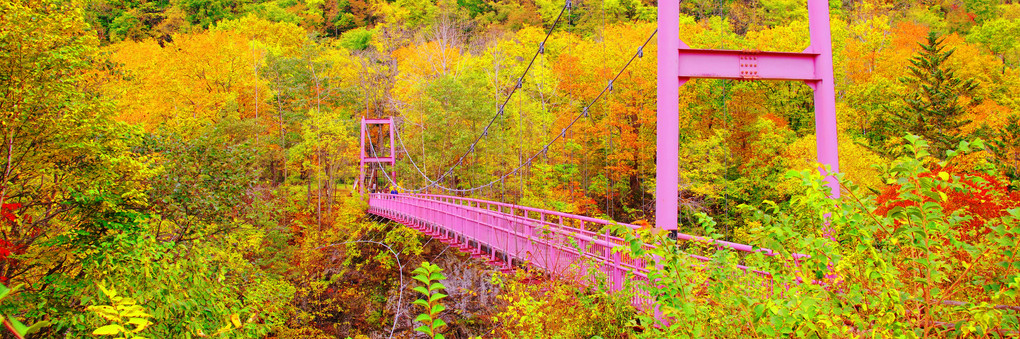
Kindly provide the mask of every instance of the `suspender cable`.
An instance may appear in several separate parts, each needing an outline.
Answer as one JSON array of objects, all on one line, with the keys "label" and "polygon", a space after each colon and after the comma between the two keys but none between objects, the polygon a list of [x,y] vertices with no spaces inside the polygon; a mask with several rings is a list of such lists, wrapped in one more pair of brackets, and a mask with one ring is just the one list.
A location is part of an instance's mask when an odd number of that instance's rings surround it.
[{"label": "suspender cable", "polygon": [[[564,12],[570,7],[569,0],[561,9],[558,15],[549,29],[545,37],[523,73],[517,80],[516,84],[506,98],[496,114],[492,116],[482,131],[488,131],[497,118],[503,115],[506,105],[510,100],[519,88],[521,88],[525,77],[532,67],[538,56],[544,52],[544,47],[550,36],[562,17]],[[478,135],[464,154],[460,156],[457,162],[430,184],[425,187],[426,188],[437,185],[439,181],[443,180],[456,168],[461,165],[466,157],[473,152],[479,141],[487,134],[483,132]]]}]

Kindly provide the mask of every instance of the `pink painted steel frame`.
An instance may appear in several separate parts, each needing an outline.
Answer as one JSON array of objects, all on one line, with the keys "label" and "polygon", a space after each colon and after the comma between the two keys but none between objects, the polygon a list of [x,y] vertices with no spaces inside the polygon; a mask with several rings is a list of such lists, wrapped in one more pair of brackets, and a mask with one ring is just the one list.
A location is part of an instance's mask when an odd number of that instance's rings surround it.
[{"label": "pink painted steel frame", "polygon": [[[673,0],[658,3],[657,147],[656,202],[656,227],[667,230],[675,230],[678,224],[679,168],[679,104],[678,89],[691,78],[739,79],[756,80],[784,80],[805,81],[814,91],[818,163],[828,166],[832,173],[839,173],[837,130],[830,23],[828,0],[808,0],[809,24],[811,46],[801,53],[691,49],[679,39],[679,1]],[[840,194],[835,178],[827,175],[826,179],[831,190],[831,198],[838,198]]]},{"label": "pink painted steel frame", "polygon": [[[385,119],[370,119],[362,118],[361,122],[359,179],[359,192],[365,194],[365,167],[366,163],[388,163],[393,172],[391,177],[394,181],[396,177],[395,162],[396,153],[395,151],[393,118],[390,117]],[[388,125],[389,129],[390,149],[390,157],[368,157],[365,148],[369,125]]]}]

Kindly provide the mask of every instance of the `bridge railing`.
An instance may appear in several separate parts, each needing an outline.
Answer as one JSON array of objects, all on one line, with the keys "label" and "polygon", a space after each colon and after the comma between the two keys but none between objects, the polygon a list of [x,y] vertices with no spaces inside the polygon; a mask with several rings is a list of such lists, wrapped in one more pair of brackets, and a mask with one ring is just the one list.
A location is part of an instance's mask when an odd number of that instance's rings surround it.
[{"label": "bridge railing", "polygon": [[[604,241],[622,245],[627,245],[622,238],[611,236],[608,232],[604,233],[589,231],[587,226],[593,225],[598,229],[607,229],[607,225],[621,225],[635,230],[641,228],[641,226],[548,210],[499,202],[470,198],[442,195],[416,194],[416,196],[434,200],[504,213],[540,221],[545,224],[579,229],[580,233],[593,237],[603,237]],[[703,237],[681,233],[677,233],[676,238],[680,241],[686,241],[708,243],[712,243],[719,249],[727,249],[746,254],[760,252],[767,256],[777,256],[772,250],[764,248],[755,248],[749,245],[719,240],[714,240]],[[694,255],[693,257],[702,261],[710,261],[706,257]],[[794,254],[793,259],[799,259],[805,256],[800,254]],[[746,266],[738,265],[738,268],[746,270]],[[760,274],[768,274],[767,272],[753,271]],[[647,249],[652,246],[646,244]]]},{"label": "bridge railing", "polygon": [[[504,213],[534,218],[533,215],[544,221],[551,218],[558,218],[558,224],[577,228],[584,229],[586,224],[609,225],[619,224],[634,229],[640,229],[638,225],[629,224],[560,212],[485,200],[470,198],[443,195],[415,194],[414,196],[490,210],[494,210]],[[719,240],[712,240],[699,236],[677,233],[677,240],[711,242],[720,248],[726,248],[736,251],[749,253],[760,252],[768,256],[774,256],[773,251],[763,248],[756,249],[752,246],[743,244]]]},{"label": "bridge railing", "polygon": [[[621,251],[612,251],[616,247],[629,246],[623,238],[612,235],[608,226],[619,223],[584,216],[484,200],[440,195],[424,195],[371,194],[369,204],[369,212],[398,221],[439,236],[456,239],[460,243],[467,244],[492,257],[510,264],[528,264],[554,274],[589,278],[588,269],[604,273],[606,286],[612,291],[619,291],[625,288],[624,279],[629,271],[633,276],[633,280],[648,281],[646,261],[642,258],[632,257]],[[737,265],[753,282],[748,283],[771,282],[771,274]],[[762,250],[745,245],[722,241],[711,241],[718,247],[748,253]],[[648,304],[652,301],[631,285],[635,304]],[[710,241],[704,238],[678,233],[678,240]],[[707,257],[692,255],[691,257],[704,262],[711,261]],[[640,227],[632,224],[620,224],[635,229]],[[646,249],[652,249],[651,245],[644,244]],[[775,255],[766,250],[765,255]],[[589,229],[606,230],[597,232]]]},{"label": "bridge railing", "polygon": [[[450,197],[413,195],[372,194],[368,212],[401,221],[445,237],[455,238],[509,264],[527,264],[555,274],[566,274],[574,276],[586,275],[587,269],[593,268],[605,274],[607,287],[614,291],[623,289],[626,272],[631,272],[640,279],[645,277],[645,263],[643,259],[630,257],[621,252],[612,253],[613,248],[625,245],[623,239],[606,234],[601,234],[565,225],[573,221],[611,223],[578,215],[581,219],[572,219],[570,214],[532,209],[525,209],[510,205],[498,206],[494,204],[479,206],[483,201],[469,203]],[[521,212],[527,210],[544,215],[533,214],[527,215]],[[513,208],[500,211],[500,207]],[[554,221],[551,215],[558,216]]]}]

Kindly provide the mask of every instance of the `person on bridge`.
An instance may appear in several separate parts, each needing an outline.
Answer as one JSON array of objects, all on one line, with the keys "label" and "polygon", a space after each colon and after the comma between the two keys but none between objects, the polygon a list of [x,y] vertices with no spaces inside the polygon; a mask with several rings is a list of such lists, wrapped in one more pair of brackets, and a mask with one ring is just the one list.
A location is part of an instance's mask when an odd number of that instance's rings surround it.
[{"label": "person on bridge", "polygon": [[391,187],[390,193],[393,195],[399,194],[398,193],[398,191],[396,187],[392,186]]}]

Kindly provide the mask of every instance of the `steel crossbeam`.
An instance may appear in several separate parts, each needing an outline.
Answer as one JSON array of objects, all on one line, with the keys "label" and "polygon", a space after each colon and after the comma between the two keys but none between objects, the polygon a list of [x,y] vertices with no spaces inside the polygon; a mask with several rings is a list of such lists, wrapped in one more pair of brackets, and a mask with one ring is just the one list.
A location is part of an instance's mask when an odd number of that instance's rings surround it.
[{"label": "steel crossbeam", "polygon": [[691,49],[679,48],[678,53],[678,72],[679,78],[705,78],[759,80],[787,80],[816,81],[820,79],[816,72],[814,63],[818,53],[799,53],[698,49]]}]

